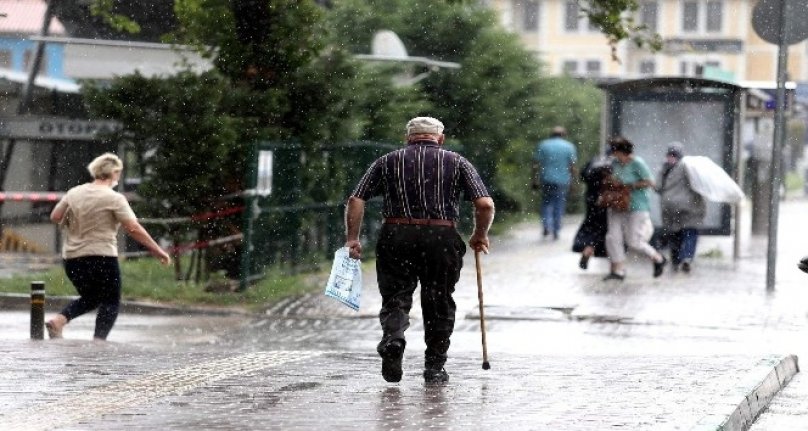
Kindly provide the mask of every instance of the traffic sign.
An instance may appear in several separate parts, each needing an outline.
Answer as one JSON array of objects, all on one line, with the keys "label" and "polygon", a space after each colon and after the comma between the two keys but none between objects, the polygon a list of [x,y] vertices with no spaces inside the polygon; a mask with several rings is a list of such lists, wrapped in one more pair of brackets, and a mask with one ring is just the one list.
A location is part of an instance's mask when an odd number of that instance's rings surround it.
[{"label": "traffic sign", "polygon": [[[777,45],[781,44],[780,35],[781,28],[784,32],[782,42],[786,45],[796,44],[808,38],[808,3],[804,0],[760,0],[753,10],[752,25],[757,34],[764,40]],[[781,16],[783,19],[783,24],[781,24]]]}]

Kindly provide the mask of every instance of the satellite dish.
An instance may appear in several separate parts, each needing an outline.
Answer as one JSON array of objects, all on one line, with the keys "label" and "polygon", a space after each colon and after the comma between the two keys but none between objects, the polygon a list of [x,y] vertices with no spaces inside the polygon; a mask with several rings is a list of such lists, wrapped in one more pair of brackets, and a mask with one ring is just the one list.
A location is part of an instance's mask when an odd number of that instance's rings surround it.
[{"label": "satellite dish", "polygon": [[393,31],[387,30],[380,30],[374,36],[371,45],[371,54],[355,54],[355,58],[368,61],[385,61],[403,63],[421,64],[433,70],[441,68],[448,68],[457,69],[461,67],[459,63],[434,60],[429,58],[417,56],[409,56],[403,43],[397,35]]},{"label": "satellite dish", "polygon": [[375,34],[372,41],[371,51],[373,56],[385,57],[399,59],[407,59],[408,55],[403,43],[397,35],[397,34],[389,30],[382,30]]}]

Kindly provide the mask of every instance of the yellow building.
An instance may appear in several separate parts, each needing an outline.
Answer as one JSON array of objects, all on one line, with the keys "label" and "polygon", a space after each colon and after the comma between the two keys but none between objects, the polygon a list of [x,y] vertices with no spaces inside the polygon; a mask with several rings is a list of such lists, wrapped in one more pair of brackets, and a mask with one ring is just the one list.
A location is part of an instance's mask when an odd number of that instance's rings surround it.
[{"label": "yellow building", "polygon": [[[644,24],[658,33],[664,42],[664,48],[656,53],[637,48],[632,42],[626,41],[619,43],[615,53],[619,61],[614,60],[607,39],[582,15],[578,2],[574,0],[486,0],[485,3],[497,12],[504,27],[520,35],[523,42],[547,67],[547,73],[554,75],[565,73],[576,76],[629,79],[653,76],[702,76],[729,79],[739,82],[776,81],[777,47],[758,37],[751,25],[752,12],[757,0],[640,0],[640,7],[635,16],[636,22]],[[789,48],[789,80],[808,81],[808,44],[804,41]]]}]

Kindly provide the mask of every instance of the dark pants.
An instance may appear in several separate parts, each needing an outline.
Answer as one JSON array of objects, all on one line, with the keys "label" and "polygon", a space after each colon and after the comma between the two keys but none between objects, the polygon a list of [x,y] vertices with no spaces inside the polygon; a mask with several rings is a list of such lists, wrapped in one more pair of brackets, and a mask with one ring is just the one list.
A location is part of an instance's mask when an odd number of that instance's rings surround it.
[{"label": "dark pants", "polygon": [[540,214],[545,232],[551,233],[557,238],[560,230],[562,221],[566,206],[567,193],[569,186],[560,184],[544,183],[542,186],[542,198],[540,210]]},{"label": "dark pants", "polygon": [[698,239],[698,229],[692,228],[684,228],[677,231],[672,231],[663,230],[659,233],[654,232],[657,239],[653,246],[659,250],[670,246],[671,252],[671,260],[673,265],[678,265],[685,262],[692,262],[694,258]]},{"label": "dark pants", "polygon": [[76,289],[80,297],[66,306],[61,312],[69,321],[92,310],[98,308],[94,336],[95,338],[106,339],[114,324],[118,315],[121,296],[121,281],[120,270],[117,257],[99,256],[85,256],[80,258],[66,259],[64,263],[66,274]]},{"label": "dark pants", "polygon": [[430,368],[440,368],[445,363],[455,320],[456,305],[452,297],[462,267],[466,246],[459,234],[453,227],[385,224],[381,229],[376,249],[377,257],[377,273],[379,288],[382,298],[382,305],[379,317],[383,332],[383,338],[379,345],[379,350],[392,340],[405,340],[404,332],[409,326],[409,314],[412,304],[414,291],[419,281],[421,286],[421,299],[425,336],[425,367]]}]

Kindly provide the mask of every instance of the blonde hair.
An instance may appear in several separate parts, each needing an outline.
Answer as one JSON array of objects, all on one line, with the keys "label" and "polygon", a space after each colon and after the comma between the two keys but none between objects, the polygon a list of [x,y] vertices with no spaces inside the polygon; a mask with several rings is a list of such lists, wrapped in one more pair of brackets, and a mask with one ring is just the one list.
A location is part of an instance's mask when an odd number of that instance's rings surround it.
[{"label": "blonde hair", "polygon": [[98,179],[105,180],[111,178],[114,173],[122,171],[123,167],[123,164],[120,158],[116,155],[112,153],[104,153],[93,160],[87,167],[88,171],[94,179]]}]

